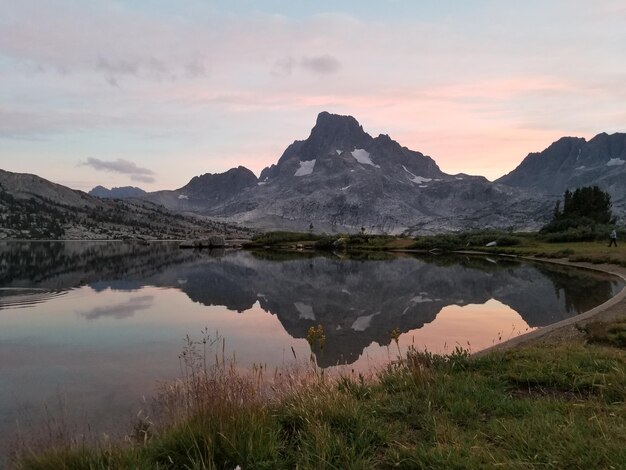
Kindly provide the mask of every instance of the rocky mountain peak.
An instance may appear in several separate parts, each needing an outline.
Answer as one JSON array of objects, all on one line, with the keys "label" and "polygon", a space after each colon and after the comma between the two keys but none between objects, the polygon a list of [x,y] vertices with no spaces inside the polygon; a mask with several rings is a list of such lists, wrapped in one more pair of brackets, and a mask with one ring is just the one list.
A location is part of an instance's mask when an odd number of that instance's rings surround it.
[{"label": "rocky mountain peak", "polygon": [[567,189],[596,185],[612,195],[614,206],[614,211],[618,216],[623,213],[626,202],[626,133],[615,133],[610,135],[603,132],[587,141],[583,138],[563,137],[541,152],[529,154],[516,169],[496,181],[498,183],[541,192],[558,197]]},{"label": "rocky mountain peak", "polygon": [[185,195],[190,196],[192,195],[197,196],[208,195],[213,196],[217,192],[225,192],[231,195],[236,193],[245,188],[256,185],[257,181],[256,175],[250,170],[242,166],[230,169],[223,173],[208,173],[198,176],[192,178],[187,185],[180,189]]},{"label": "rocky mountain peak", "polygon": [[310,149],[319,152],[328,152],[335,149],[344,149],[351,150],[357,147],[362,147],[372,140],[371,136],[364,131],[363,128],[354,117],[321,112],[318,116],[315,125],[311,131],[309,138],[305,141]]}]

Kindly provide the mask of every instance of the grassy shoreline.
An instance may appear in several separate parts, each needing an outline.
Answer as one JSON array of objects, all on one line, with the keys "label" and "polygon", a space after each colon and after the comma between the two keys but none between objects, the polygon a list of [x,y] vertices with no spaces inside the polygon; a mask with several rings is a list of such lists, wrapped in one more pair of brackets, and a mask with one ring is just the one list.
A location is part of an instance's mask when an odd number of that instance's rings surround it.
[{"label": "grassy shoreline", "polygon": [[509,468],[619,468],[626,458],[626,317],[608,324],[590,324],[585,331],[585,340],[546,345],[532,345],[476,358],[461,350],[444,357],[410,350],[372,377],[350,376],[330,378],[318,373],[287,375],[272,384],[273,394],[265,395],[258,375],[242,375],[224,368],[197,372],[193,379],[172,387],[161,399],[177,417],[161,428],[154,429],[148,424],[136,428],[135,435],[122,443],[110,443],[99,447],[67,446],[23,456],[16,466],[21,469],[188,468],[243,468],[480,468],[498,466]]},{"label": "grassy shoreline", "polygon": [[[486,254],[524,256],[553,259],[563,259],[573,262],[582,262],[612,264],[626,267],[626,242],[621,242],[617,248],[608,248],[608,238],[588,241],[556,241],[538,233],[513,233],[497,231],[484,231],[410,238],[401,236],[359,234],[353,235],[321,235],[309,233],[287,232],[271,232],[260,235],[245,244],[244,248],[257,251],[298,251],[302,252],[325,251],[354,253],[365,252],[384,252],[451,253],[470,250]],[[496,242],[496,246],[485,246],[492,242]]]},{"label": "grassy shoreline", "polygon": [[[577,334],[475,356],[461,350],[445,357],[410,350],[399,355],[396,361],[367,377],[356,375],[329,377],[316,368],[267,378],[258,370],[243,374],[223,366],[195,369],[181,382],[170,384],[158,400],[167,417],[155,424],[148,420],[138,422],[125,440],[89,445],[65,443],[52,448],[24,448],[14,466],[20,469],[105,469],[250,468],[479,468],[501,466],[508,468],[620,468],[626,460],[626,302],[620,302],[611,318],[592,319],[573,328]],[[602,242],[549,244],[531,237],[514,246],[490,248],[486,253],[559,258],[583,257],[594,264],[610,261],[626,267],[626,249],[608,251]],[[412,250],[407,239],[387,238],[375,242],[372,251]],[[298,249],[299,239],[285,245],[275,244],[269,248]],[[347,252],[358,245],[347,244]]]}]

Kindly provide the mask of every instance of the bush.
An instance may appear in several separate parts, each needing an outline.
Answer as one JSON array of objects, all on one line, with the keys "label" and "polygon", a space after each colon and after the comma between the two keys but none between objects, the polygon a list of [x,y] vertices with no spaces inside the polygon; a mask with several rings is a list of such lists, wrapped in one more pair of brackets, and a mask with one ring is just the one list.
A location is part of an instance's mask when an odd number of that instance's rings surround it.
[{"label": "bush", "polygon": [[[577,242],[602,241],[607,240],[612,229],[612,226],[599,224],[579,225],[573,226],[566,228],[557,227],[552,231],[552,223],[542,229],[540,233],[543,239],[550,243]],[[621,230],[618,239],[624,235]],[[546,228],[551,230],[543,230]]]},{"label": "bush", "polygon": [[280,231],[272,232],[263,233],[253,236],[251,240],[253,245],[270,245],[282,243],[290,243],[307,240],[317,240],[321,236],[307,233]]}]

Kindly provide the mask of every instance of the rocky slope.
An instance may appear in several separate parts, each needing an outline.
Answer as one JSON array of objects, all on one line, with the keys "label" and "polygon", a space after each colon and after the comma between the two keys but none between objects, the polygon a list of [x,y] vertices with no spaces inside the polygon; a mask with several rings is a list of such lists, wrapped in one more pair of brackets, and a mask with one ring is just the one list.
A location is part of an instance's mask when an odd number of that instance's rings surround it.
[{"label": "rocky slope", "polygon": [[496,181],[509,186],[536,191],[560,197],[566,189],[573,189],[583,186],[596,185],[611,194],[615,212],[626,216],[626,133],[617,133],[610,135],[602,132],[587,142],[584,138],[564,137],[555,142],[542,152],[529,154],[516,169]]},{"label": "rocky slope", "polygon": [[146,195],[144,199],[160,204],[179,212],[205,212],[208,208],[217,207],[240,195],[247,189],[257,186],[257,178],[253,172],[242,166],[230,169],[224,173],[216,174],[207,173],[200,176],[193,177],[188,184],[179,189],[171,191],[167,190],[154,192]]},{"label": "rocky slope", "polygon": [[34,175],[13,173],[0,170],[0,238],[51,239],[109,239],[139,236],[158,239],[165,238],[199,238],[214,234],[239,237],[246,234],[239,228],[211,221],[204,218],[180,215],[148,201],[132,200],[101,199],[51,182]]}]

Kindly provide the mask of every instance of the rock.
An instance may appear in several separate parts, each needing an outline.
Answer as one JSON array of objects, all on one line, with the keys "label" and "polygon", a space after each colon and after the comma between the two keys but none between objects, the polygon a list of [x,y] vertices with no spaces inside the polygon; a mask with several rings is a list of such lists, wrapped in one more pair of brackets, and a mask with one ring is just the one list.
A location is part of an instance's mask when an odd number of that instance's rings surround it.
[{"label": "rock", "polygon": [[225,246],[225,241],[224,237],[220,236],[211,236],[209,239],[209,246],[213,248],[220,248]]},{"label": "rock", "polygon": [[489,247],[493,247],[497,246],[497,241],[493,241],[488,243],[484,246]]},{"label": "rock", "polygon": [[333,248],[340,249],[345,249],[347,246],[347,239],[345,238],[339,238],[332,243]]}]

